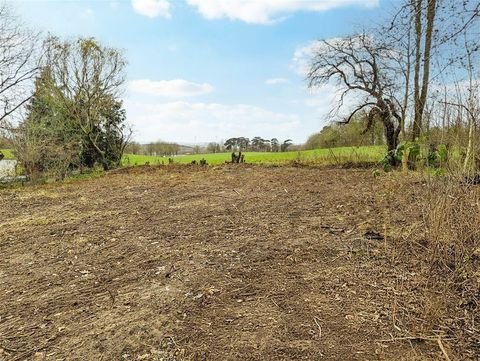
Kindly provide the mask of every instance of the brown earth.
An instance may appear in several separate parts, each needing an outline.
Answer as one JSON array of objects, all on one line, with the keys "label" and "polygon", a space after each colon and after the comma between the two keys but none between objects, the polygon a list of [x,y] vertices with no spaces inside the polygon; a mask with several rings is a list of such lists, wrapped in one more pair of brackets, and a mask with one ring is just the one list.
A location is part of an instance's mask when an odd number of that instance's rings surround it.
[{"label": "brown earth", "polygon": [[[417,220],[415,191],[422,185],[410,184],[408,190],[389,187],[389,176],[374,177],[371,170],[320,169],[287,167],[270,168],[241,166],[202,169],[194,167],[148,167],[129,169],[92,180],[0,190],[0,360],[384,360],[443,359],[437,343],[405,336],[406,325],[402,323],[396,300],[401,296],[399,285],[416,277],[399,255],[392,255],[389,232],[414,230]],[[388,223],[387,240],[383,238]]]}]

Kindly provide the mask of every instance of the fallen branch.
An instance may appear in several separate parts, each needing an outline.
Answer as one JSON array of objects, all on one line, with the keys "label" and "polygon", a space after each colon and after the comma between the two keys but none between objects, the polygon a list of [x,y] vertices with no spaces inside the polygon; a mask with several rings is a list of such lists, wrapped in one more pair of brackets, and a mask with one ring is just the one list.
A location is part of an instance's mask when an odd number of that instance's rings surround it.
[{"label": "fallen branch", "polygon": [[391,336],[393,337],[390,339],[383,339],[375,340],[375,342],[394,342],[398,341],[415,340],[430,341],[435,342],[435,340],[438,344],[438,337],[433,337],[415,336],[395,337]]},{"label": "fallen branch", "polygon": [[444,356],[447,361],[451,361],[450,356],[449,358],[448,354],[445,349],[442,342],[440,337],[438,337],[437,342],[439,346],[439,347],[442,352]]},{"label": "fallen branch", "polygon": [[321,326],[318,321],[320,320],[315,316],[314,319],[313,317],[315,323],[317,326],[319,331],[318,338],[320,339],[322,335],[322,330]]}]

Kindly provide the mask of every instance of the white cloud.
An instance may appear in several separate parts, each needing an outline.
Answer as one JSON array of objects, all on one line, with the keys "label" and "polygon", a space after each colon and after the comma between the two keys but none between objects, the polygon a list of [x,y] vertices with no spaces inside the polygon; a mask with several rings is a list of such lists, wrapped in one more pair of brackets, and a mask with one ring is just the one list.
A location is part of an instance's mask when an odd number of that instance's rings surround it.
[{"label": "white cloud", "polygon": [[[450,98],[458,98],[465,102],[468,99],[470,90],[473,90],[474,93],[480,93],[480,78],[473,78],[471,85],[469,79],[455,80],[445,83],[444,82],[432,81],[429,86],[429,90],[434,94],[438,96],[445,96],[445,94]],[[477,94],[477,99],[480,99]]]},{"label": "white cloud", "polygon": [[288,79],[284,78],[270,78],[272,79],[267,79],[265,82],[265,84],[270,85],[274,85],[289,84],[290,82]]},{"label": "white cloud", "polygon": [[305,45],[298,47],[295,51],[292,59],[292,63],[291,67],[295,72],[303,77],[307,75],[309,70],[311,61],[313,56],[315,52],[319,50],[322,45],[322,43],[318,41],[313,41]]},{"label": "white cloud", "polygon": [[170,8],[170,2],[167,0],[132,0],[132,6],[135,12],[139,13],[141,15],[151,18],[155,18],[160,16],[162,17],[169,18],[171,17]]},{"label": "white cloud", "polygon": [[144,79],[146,80],[133,80],[128,83],[128,87],[131,92],[155,96],[170,97],[184,97],[205,95],[214,91],[214,87],[207,83],[195,83],[182,79],[166,80],[154,81]]},{"label": "white cloud", "polygon": [[324,116],[328,115],[331,110],[335,108],[339,99],[339,88],[331,83],[327,83],[317,88],[309,90],[308,95],[304,100],[304,105],[308,107],[313,108]]},{"label": "white cloud", "polygon": [[[305,77],[308,73],[312,60],[315,54],[331,54],[336,52],[325,43],[332,45],[336,48],[342,48],[347,46],[355,50],[361,51],[364,45],[362,44],[375,44],[375,39],[368,36],[358,35],[358,36],[343,38],[338,37],[334,38],[326,39],[325,42],[318,40],[312,41],[297,48],[294,53],[292,60],[291,68],[298,74]],[[381,52],[385,55],[383,59],[391,59],[401,55],[390,49],[386,49]]]},{"label": "white cloud", "polygon": [[126,100],[125,104],[130,122],[134,125],[135,137],[138,141],[145,142],[161,139],[182,142],[204,142],[225,139],[235,136],[243,136],[252,137],[256,136],[275,137],[282,139],[290,137],[293,132],[301,129],[300,117],[295,114],[285,114],[271,111],[257,106],[245,104],[236,104],[232,105],[213,103],[170,102],[159,104],[146,103],[130,100]]},{"label": "white cloud", "polygon": [[303,102],[305,106],[309,107],[317,113],[319,117],[328,120],[338,121],[346,119],[354,108],[361,104],[365,103],[367,100],[364,94],[357,92],[348,93],[341,101],[341,95],[344,90],[334,83],[330,82],[314,89],[309,89],[309,96],[305,98]]},{"label": "white cloud", "polygon": [[299,11],[307,11],[320,12],[329,10],[335,8],[354,5],[359,6],[372,7],[378,5],[379,0],[187,0],[188,4],[195,7],[206,19],[216,19],[227,18],[231,20],[240,20],[247,23],[262,24],[271,24],[283,20],[290,14]]}]

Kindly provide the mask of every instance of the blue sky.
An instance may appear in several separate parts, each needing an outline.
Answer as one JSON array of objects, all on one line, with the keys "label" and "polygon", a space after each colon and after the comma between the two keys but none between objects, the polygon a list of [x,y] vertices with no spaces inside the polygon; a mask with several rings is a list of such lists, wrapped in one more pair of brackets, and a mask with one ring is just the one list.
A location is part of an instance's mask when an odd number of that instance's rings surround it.
[{"label": "blue sky", "polygon": [[136,141],[145,142],[163,140],[183,143],[219,141],[235,136],[293,139],[297,143],[303,143],[309,135],[320,130],[327,121],[327,114],[332,106],[335,89],[328,86],[313,93],[306,88],[302,70],[308,59],[309,47],[315,39],[339,37],[371,25],[385,15],[392,2],[377,0],[127,0],[120,1],[16,1],[11,4],[26,24],[36,29],[69,38],[80,36],[97,38],[107,45],[123,49],[128,62],[124,101],[129,123],[134,127]]}]

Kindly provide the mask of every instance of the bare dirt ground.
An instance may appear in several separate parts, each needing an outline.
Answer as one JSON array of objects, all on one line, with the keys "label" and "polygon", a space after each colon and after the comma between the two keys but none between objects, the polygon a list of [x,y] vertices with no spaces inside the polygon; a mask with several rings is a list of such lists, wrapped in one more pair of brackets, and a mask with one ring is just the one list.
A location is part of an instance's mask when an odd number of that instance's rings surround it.
[{"label": "bare dirt ground", "polygon": [[[415,208],[415,185],[408,193],[401,189],[390,190],[386,179],[372,177],[372,170],[231,166],[202,169],[191,167],[146,167],[127,170],[86,181],[0,190],[0,360],[373,360],[404,360],[443,359],[437,343],[407,338],[392,341],[406,325],[396,322],[396,299],[400,297],[398,284],[415,278],[402,259],[384,251],[390,241],[382,239],[387,216],[389,227],[407,230],[419,220]],[[385,214],[385,201],[399,211]],[[398,202],[390,192],[403,192]]]}]

